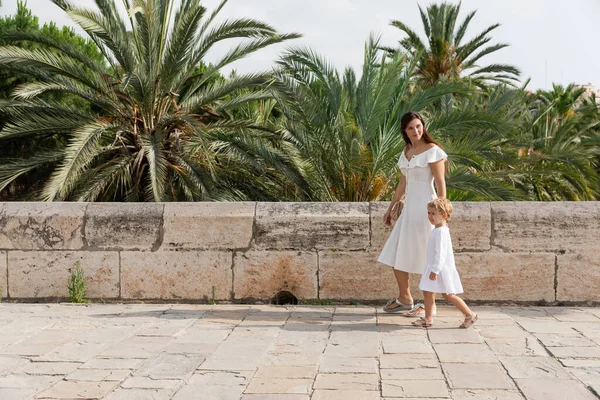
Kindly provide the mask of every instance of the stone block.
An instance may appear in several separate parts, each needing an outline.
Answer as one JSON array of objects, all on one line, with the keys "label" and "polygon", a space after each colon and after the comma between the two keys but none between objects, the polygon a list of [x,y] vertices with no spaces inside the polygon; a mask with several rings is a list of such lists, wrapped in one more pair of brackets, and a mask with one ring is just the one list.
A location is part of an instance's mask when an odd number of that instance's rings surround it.
[{"label": "stone block", "polygon": [[527,400],[560,400],[565,399],[588,400],[597,400],[598,398],[587,389],[584,384],[576,380],[568,379],[537,379],[516,379],[515,382]]},{"label": "stone block", "polygon": [[389,206],[390,202],[370,202],[370,218],[371,240],[370,246],[375,251],[379,253],[382,249],[393,228],[389,226],[384,225],[382,219]]},{"label": "stone block", "polygon": [[492,217],[493,221],[492,244],[507,250],[515,252],[522,251],[571,251],[582,248],[595,248],[600,238],[600,231],[597,227],[600,223],[600,202],[497,202],[492,204]]},{"label": "stone block", "polygon": [[[489,250],[491,247],[491,212],[489,203],[477,202],[456,202],[452,204],[454,209],[449,227],[451,232],[454,249],[456,252]],[[371,229],[371,247],[375,250],[380,252],[392,230],[392,227],[385,226],[382,221],[383,216],[388,208],[389,202],[371,202],[370,207]]]},{"label": "stone block", "polygon": [[150,203],[90,203],[86,212],[85,235],[88,246],[93,249],[138,250],[157,250],[160,246],[162,241],[163,205]]},{"label": "stone block", "polygon": [[290,249],[301,250],[324,249],[353,250],[366,249],[369,245],[369,203],[258,203],[256,221],[256,243],[259,249]]},{"label": "stone block", "polygon": [[551,302],[555,300],[554,286],[555,254],[505,253],[494,253],[459,253],[455,255],[456,263],[465,292],[464,299],[473,300],[539,301],[546,301]]},{"label": "stone block", "polygon": [[82,248],[84,244],[82,237],[82,227],[84,223],[84,219],[86,204],[82,203],[0,203],[0,249],[37,250],[74,250]]},{"label": "stone block", "polygon": [[[391,267],[377,262],[378,253],[368,252],[338,252],[324,251],[319,253],[319,298],[344,300],[349,299],[372,300],[381,300],[395,298],[398,294],[398,287]],[[421,275],[410,274],[411,292],[415,298],[421,298],[421,292],[417,289]]]},{"label": "stone block", "polygon": [[50,251],[25,252],[21,251],[9,251],[8,256],[8,282],[11,298],[29,298],[68,297],[68,283],[71,272],[78,260],[84,272],[86,293],[87,298],[119,298],[119,257],[117,252],[84,252]]},{"label": "stone block", "polygon": [[122,297],[126,299],[182,299],[205,300],[225,300],[230,299],[232,287],[232,252],[211,251],[145,252],[128,252],[121,252],[121,281]]},{"label": "stone block", "polygon": [[269,299],[281,291],[288,291],[300,299],[312,299],[317,298],[317,254],[308,252],[280,251],[275,252],[261,251],[251,251],[246,253],[236,253],[234,260],[234,291],[236,299],[251,298]]},{"label": "stone block", "polygon": [[558,255],[558,262],[557,279],[558,283],[556,296],[558,301],[590,301],[599,302],[600,300],[600,268],[600,258],[597,251],[588,250],[590,251],[583,251],[577,254],[570,254]]},{"label": "stone block", "polygon": [[449,224],[453,245],[455,252],[489,250],[491,249],[491,209],[489,203],[479,202],[453,202],[453,212]]},{"label": "stone block", "polygon": [[8,291],[8,277],[7,272],[8,274],[7,263],[7,253],[3,251],[0,251],[0,298],[7,298],[9,294]]},{"label": "stone block", "polygon": [[193,203],[166,203],[164,211],[164,230],[163,249],[232,249],[249,248],[252,239],[254,219],[256,204],[249,202],[231,202],[227,203],[207,202],[197,202]]}]

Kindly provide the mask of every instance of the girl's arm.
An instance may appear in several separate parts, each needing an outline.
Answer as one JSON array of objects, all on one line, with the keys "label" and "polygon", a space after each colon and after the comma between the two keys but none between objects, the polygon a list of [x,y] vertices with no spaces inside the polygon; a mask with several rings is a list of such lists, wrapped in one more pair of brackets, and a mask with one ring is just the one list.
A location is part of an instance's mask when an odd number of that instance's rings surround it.
[{"label": "girl's arm", "polygon": [[383,223],[386,225],[391,225],[391,216],[390,218],[391,209],[394,203],[401,199],[405,196],[406,188],[406,179],[404,175],[402,175],[400,181],[395,190],[392,200],[389,205],[387,210],[383,217]]},{"label": "girl's arm", "polygon": [[434,251],[432,257],[427,259],[427,268],[429,268],[432,274],[438,275],[444,267],[446,255],[448,250],[448,244],[444,237],[443,238],[442,232],[439,230],[433,232],[430,238],[433,242]]},{"label": "girl's arm", "polygon": [[435,186],[438,198],[445,198],[446,194],[445,171],[445,160],[441,160],[430,164],[429,163],[434,179]]}]

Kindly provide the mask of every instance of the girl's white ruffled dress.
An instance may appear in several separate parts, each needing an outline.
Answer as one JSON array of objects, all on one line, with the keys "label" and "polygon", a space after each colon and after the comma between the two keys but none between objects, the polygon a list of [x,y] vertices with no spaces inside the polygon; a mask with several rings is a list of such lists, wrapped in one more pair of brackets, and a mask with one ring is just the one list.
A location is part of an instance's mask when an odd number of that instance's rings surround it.
[{"label": "girl's white ruffled dress", "polygon": [[433,146],[422,153],[414,156],[409,161],[403,151],[398,162],[401,172],[406,178],[406,191],[404,208],[380,254],[378,261],[391,266],[398,270],[414,273],[422,274],[426,265],[426,251],[430,233],[433,228],[427,217],[427,203],[437,197],[434,187],[433,176],[429,164],[447,159],[447,154],[437,146]]},{"label": "girl's white ruffled dress", "polygon": [[[443,226],[433,229],[430,235],[427,250],[427,264],[419,285],[420,290],[438,293],[453,294],[458,294],[463,293],[463,288],[456,267],[450,233],[447,226]],[[436,280],[429,279],[430,272],[437,274]]]}]

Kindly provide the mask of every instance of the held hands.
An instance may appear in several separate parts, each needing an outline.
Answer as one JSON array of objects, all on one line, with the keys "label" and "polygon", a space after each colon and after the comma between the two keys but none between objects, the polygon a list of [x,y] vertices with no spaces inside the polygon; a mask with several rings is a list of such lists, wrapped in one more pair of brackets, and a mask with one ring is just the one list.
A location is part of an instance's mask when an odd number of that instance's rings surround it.
[{"label": "held hands", "polygon": [[429,279],[435,281],[437,278],[437,274],[433,273],[435,272],[430,272],[429,277]]}]

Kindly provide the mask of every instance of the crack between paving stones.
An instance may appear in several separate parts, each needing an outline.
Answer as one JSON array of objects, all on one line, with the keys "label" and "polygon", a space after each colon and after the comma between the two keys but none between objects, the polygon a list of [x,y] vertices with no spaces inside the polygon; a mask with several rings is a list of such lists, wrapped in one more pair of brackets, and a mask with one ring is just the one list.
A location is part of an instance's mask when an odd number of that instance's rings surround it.
[{"label": "crack between paving stones", "polygon": [[433,342],[431,341],[430,334],[430,330],[426,329],[427,338],[433,350],[439,366],[442,372],[446,386],[449,395],[451,395],[451,390],[449,382],[450,382],[450,379],[445,370],[442,366],[441,360],[437,351],[433,345]]}]

